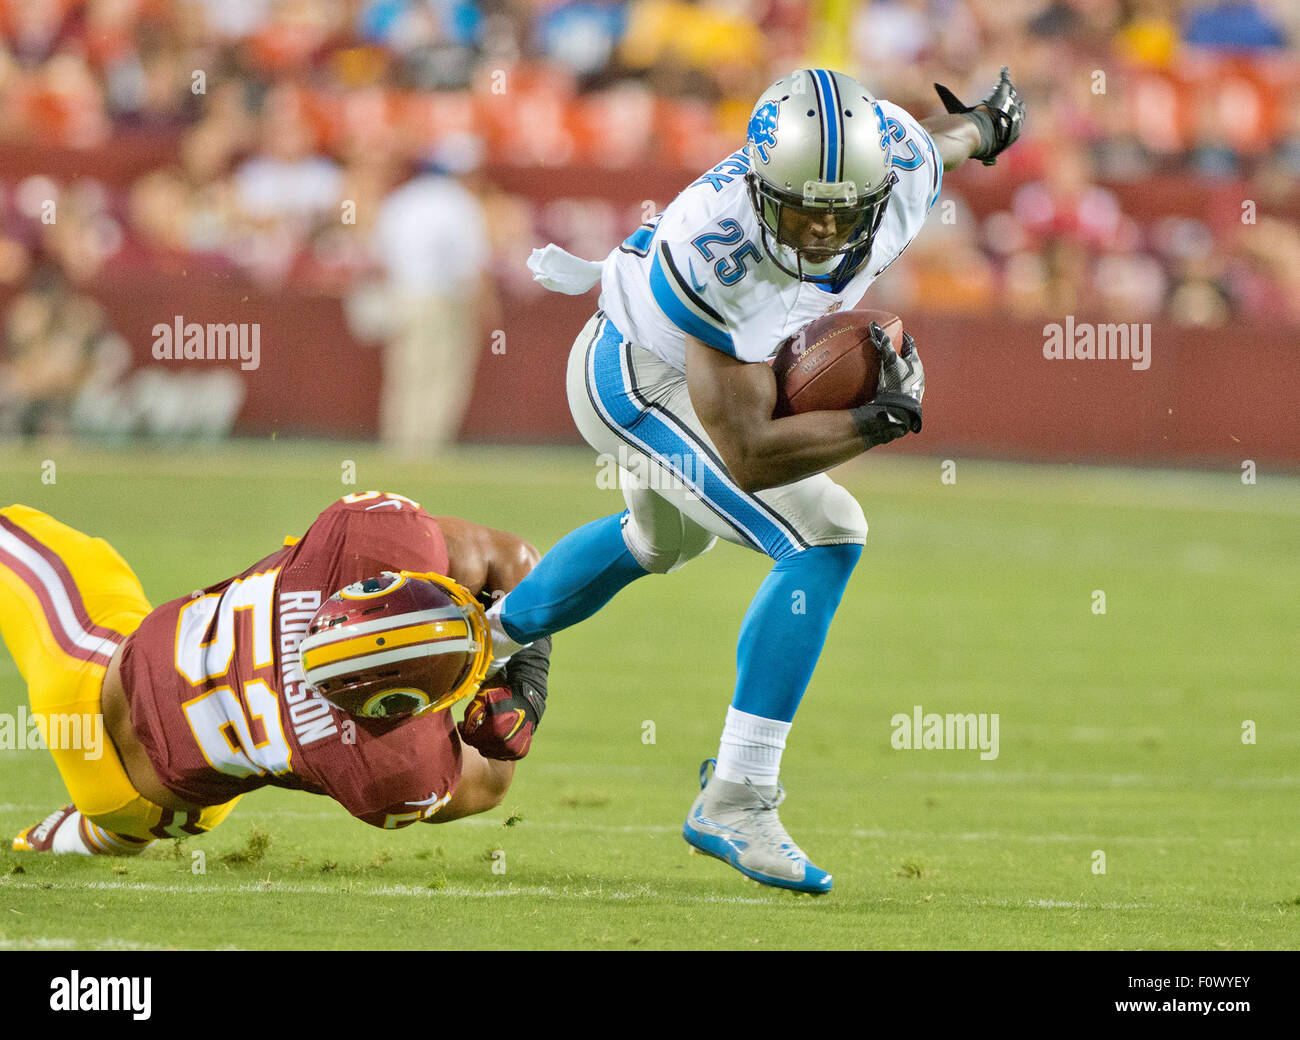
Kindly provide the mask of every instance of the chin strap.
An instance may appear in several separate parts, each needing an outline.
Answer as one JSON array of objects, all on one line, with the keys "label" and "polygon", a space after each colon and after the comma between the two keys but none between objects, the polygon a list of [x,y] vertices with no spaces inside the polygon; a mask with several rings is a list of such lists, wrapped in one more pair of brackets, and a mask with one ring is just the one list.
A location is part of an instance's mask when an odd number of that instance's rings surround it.
[{"label": "chin strap", "polygon": [[802,259],[799,260],[800,279],[819,285],[824,285],[829,292],[840,293],[871,257],[869,247],[860,247],[841,256],[839,264],[831,271],[824,275],[812,275],[807,277],[803,275]]}]

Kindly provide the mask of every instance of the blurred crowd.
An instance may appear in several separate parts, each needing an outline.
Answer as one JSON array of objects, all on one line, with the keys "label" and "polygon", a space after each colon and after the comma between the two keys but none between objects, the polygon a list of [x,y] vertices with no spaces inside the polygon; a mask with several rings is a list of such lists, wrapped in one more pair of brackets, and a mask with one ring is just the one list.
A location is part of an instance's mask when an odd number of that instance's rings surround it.
[{"label": "blurred crowd", "polygon": [[[1300,4],[1292,0],[291,0],[0,0],[0,141],[29,151],[96,150],[109,159],[102,176],[59,177],[48,170],[0,167],[0,290],[11,293],[0,366],[0,410],[41,339],[25,333],[53,291],[75,300],[106,271],[231,271],[264,285],[350,291],[392,269],[395,248],[380,230],[384,205],[417,173],[456,178],[477,196],[498,285],[527,278],[519,259],[556,231],[557,208],[496,187],[493,172],[504,167],[589,167],[631,178],[648,165],[690,172],[738,147],[753,100],[776,75],[809,63],[841,68],[921,116],[935,112],[934,80],[977,100],[1007,63],[1031,109],[1026,138],[987,176],[1004,189],[996,207],[961,193],[980,190],[976,177],[951,186],[920,239],[882,284],[892,307],[1057,315],[1086,307],[1213,328],[1231,320],[1300,322],[1300,226],[1294,218],[1300,169]],[[579,198],[584,218],[564,243],[601,255],[641,219],[614,206]],[[104,333],[89,302],[69,312],[86,370]],[[1195,186],[1185,206],[1150,208],[1125,186],[1149,182],[1167,193]],[[71,353],[53,351],[48,379],[70,381]],[[1252,207],[1202,205],[1226,184]]]}]

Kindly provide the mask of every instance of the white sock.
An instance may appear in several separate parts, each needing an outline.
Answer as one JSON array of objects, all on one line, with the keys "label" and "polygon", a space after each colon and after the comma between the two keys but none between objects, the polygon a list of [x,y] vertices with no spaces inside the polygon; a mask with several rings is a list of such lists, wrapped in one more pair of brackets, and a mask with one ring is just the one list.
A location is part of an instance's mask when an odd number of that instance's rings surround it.
[{"label": "white sock", "polygon": [[89,855],[94,854],[95,850],[89,847],[82,836],[81,823],[83,818],[81,813],[78,811],[71,814],[62,821],[54,833],[50,851],[56,854],[76,854]]},{"label": "white sock", "polygon": [[79,810],[64,819],[55,830],[50,850],[54,854],[108,855],[134,855],[152,844],[152,840],[132,838],[109,831],[84,818]]},{"label": "white sock", "polygon": [[792,723],[763,718],[729,707],[714,774],[727,782],[742,783],[748,778],[756,787],[774,787],[778,781],[781,759]]}]

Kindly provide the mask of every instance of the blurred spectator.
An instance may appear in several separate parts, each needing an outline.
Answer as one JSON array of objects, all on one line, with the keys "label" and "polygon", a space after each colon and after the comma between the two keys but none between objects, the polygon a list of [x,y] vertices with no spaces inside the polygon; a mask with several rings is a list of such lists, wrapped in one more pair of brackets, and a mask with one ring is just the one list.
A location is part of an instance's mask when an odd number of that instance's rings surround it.
[{"label": "blurred spectator", "polygon": [[1295,181],[1300,181],[1300,105],[1294,104],[1287,105],[1284,111],[1285,124],[1275,146],[1274,155],[1280,168]]},{"label": "blurred spectator", "polygon": [[311,128],[306,121],[298,99],[289,91],[273,93],[266,101],[261,130],[260,153],[244,161],[235,172],[237,200],[244,214],[257,221],[296,220],[309,224],[334,208],[340,198],[341,176],[338,163],[315,152]]},{"label": "blurred spectator", "polygon": [[313,239],[309,257],[294,269],[300,280],[328,289],[346,291],[350,285],[372,272],[375,267],[374,240],[384,201],[400,177],[399,165],[390,151],[381,147],[363,148],[358,146],[347,158],[342,180],[343,212],[341,221],[327,223]]},{"label": "blurred spectator", "polygon": [[937,27],[924,9],[926,5],[915,0],[882,0],[861,6],[854,28],[855,42],[855,55],[869,67],[878,67],[885,76],[893,71],[892,66],[912,66],[932,47],[934,33]]},{"label": "blurred spectator", "polygon": [[1066,239],[1093,248],[1101,248],[1112,240],[1119,227],[1120,211],[1114,194],[1094,183],[1090,158],[1083,148],[1062,143],[1049,159],[1045,178],[1023,185],[1013,195],[1013,210],[1028,231],[1042,240]]},{"label": "blurred spectator", "polygon": [[375,245],[391,303],[391,327],[384,353],[380,423],[383,442],[410,458],[439,450],[455,438],[470,397],[474,373],[481,351],[484,320],[495,320],[497,305],[488,275],[489,243],[483,209],[458,177],[476,170],[483,146],[475,137],[447,141],[434,156],[435,161],[384,199],[376,224]]},{"label": "blurred spectator", "polygon": [[906,261],[914,307],[942,313],[985,313],[995,302],[997,285],[993,268],[978,243],[978,220],[960,196],[951,191],[937,207],[900,262]]},{"label": "blurred spectator", "polygon": [[1187,44],[1216,50],[1249,51],[1280,49],[1288,44],[1282,28],[1257,0],[1213,0],[1213,2],[1196,4],[1189,13],[1185,23],[1183,38]]},{"label": "blurred spectator", "polygon": [[1162,266],[1155,257],[1131,247],[1106,253],[1096,262],[1093,279],[1095,295],[1102,315],[1127,321],[1147,321],[1158,316],[1164,304],[1168,281]]},{"label": "blurred spectator", "polygon": [[588,84],[606,80],[627,24],[627,3],[623,0],[568,0],[543,9],[534,26],[537,48],[542,57],[568,68]]},{"label": "blurred spectator", "polygon": [[1186,257],[1175,268],[1168,306],[1169,315],[1176,324],[1195,327],[1216,328],[1225,325],[1232,316],[1231,298],[1228,290],[1218,275],[1217,265],[1211,256]]},{"label": "blurred spectator", "polygon": [[98,275],[105,262],[120,249],[123,237],[122,229],[110,212],[108,194],[104,186],[94,179],[82,178],[57,194],[57,218],[50,223],[41,225],[43,245],[47,253],[58,261],[63,273],[76,285],[84,285]]},{"label": "blurred spectator", "polygon": [[1237,176],[1241,171],[1241,159],[1228,132],[1228,127],[1220,116],[1215,92],[1211,87],[1204,91],[1196,110],[1196,123],[1191,146],[1186,157],[1186,164],[1198,174],[1213,178],[1228,178]]},{"label": "blurred spectator", "polygon": [[627,28],[620,54],[627,68],[644,71],[656,91],[667,96],[694,95],[717,101],[730,100],[744,105],[746,118],[755,96],[768,82],[763,69],[764,41],[753,20],[754,4],[741,0],[702,0],[698,4],[678,0],[633,0],[629,7]]},{"label": "blurred spectator", "polygon": [[1241,226],[1236,233],[1236,255],[1244,263],[1238,273],[1237,292],[1245,298],[1259,320],[1300,322],[1300,227],[1296,223],[1264,216],[1256,225]]},{"label": "blurred spectator", "polygon": [[237,232],[242,238],[238,257],[254,275],[277,281],[287,273],[300,250],[315,231],[341,220],[343,177],[338,163],[315,152],[313,134],[297,94],[288,88],[278,88],[266,98],[262,119],[260,152],[238,166],[233,177]]},{"label": "blurred spectator", "polygon": [[1044,178],[1021,186],[1012,197],[1012,214],[1026,234],[1025,244],[1036,245],[1036,255],[1018,252],[1008,261],[1008,291],[1013,295],[1013,307],[1023,312],[1074,313],[1100,299],[1091,273],[1095,256],[1117,245],[1123,218],[1114,194],[1093,182],[1089,155],[1081,147],[1062,144],[1049,158]]},{"label": "blurred spectator", "polygon": [[4,349],[0,359],[0,433],[28,435],[66,432],[70,426],[70,406],[91,371],[92,356],[98,343],[111,334],[98,303],[76,292],[53,264],[46,264],[35,273],[31,287],[14,298],[4,313],[2,326]]},{"label": "blurred spectator", "polygon": [[1161,0],[1138,0],[1133,5],[1125,22],[1116,35],[1117,52],[1137,66],[1157,70],[1168,69],[1174,62],[1179,40],[1178,28],[1169,4]]},{"label": "blurred spectator", "polygon": [[468,0],[368,0],[358,13],[358,26],[363,40],[384,46],[394,52],[402,63],[404,81],[412,87],[424,89],[461,89],[471,83],[484,38],[485,20],[479,7]]}]

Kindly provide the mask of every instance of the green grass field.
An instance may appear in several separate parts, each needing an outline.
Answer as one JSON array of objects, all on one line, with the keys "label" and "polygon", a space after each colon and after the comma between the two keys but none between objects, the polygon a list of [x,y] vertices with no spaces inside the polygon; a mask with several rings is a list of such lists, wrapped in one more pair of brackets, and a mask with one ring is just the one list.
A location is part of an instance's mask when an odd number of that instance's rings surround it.
[{"label": "green grass field", "polygon": [[[761,888],[714,860],[690,855],[679,834],[702,758],[714,754],[733,679],[736,629],[767,561],[726,544],[676,574],[636,582],[599,615],[557,638],[548,715],[502,809],[472,820],[389,833],[367,827],[325,798],[270,789],[250,795],[219,830],[182,844],[160,843],[131,861],[9,853],[8,838],[67,800],[47,752],[0,751],[0,948],[1095,949],[1294,949],[1300,946],[1300,595],[1300,481],[1263,473],[1251,487],[1238,474],[1046,468],[958,460],[956,484],[941,484],[939,460],[896,459],[881,451],[837,473],[864,505],[872,531],[785,753],[783,822],[817,863],[835,873],[835,892],[820,899]],[[237,572],[307,525],[335,497],[370,486],[403,492],[431,509],[519,532],[544,550],[571,527],[622,507],[616,492],[597,489],[595,459],[586,451],[467,450],[425,465],[400,465],[365,447],[264,443],[115,454],[56,447],[6,451],[0,463],[0,500],[25,502],[111,542],[133,566],[156,603]],[[894,750],[890,718],[919,704],[928,712],[998,713],[1001,733],[996,761],[969,750]],[[10,656],[0,650],[0,711],[13,712],[26,695]],[[340,483],[346,459],[356,462],[357,485]],[[43,460],[56,462],[56,483],[41,482]],[[1105,614],[1094,614],[1094,589],[1105,592]],[[1256,743],[1243,743],[1245,721],[1255,723]]]}]

